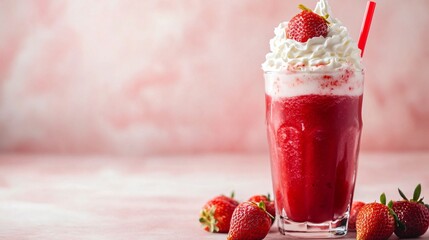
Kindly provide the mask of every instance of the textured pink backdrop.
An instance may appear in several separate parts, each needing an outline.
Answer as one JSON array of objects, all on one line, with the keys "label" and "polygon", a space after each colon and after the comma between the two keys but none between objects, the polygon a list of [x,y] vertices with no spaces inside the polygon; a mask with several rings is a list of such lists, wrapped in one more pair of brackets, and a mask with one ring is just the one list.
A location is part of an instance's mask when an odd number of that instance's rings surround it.
[{"label": "textured pink backdrop", "polygon": [[[140,156],[144,155],[226,151],[263,152],[267,150],[264,121],[264,86],[260,66],[268,49],[268,41],[273,35],[273,29],[280,21],[287,20],[297,12],[297,2],[281,0],[216,0],[212,1],[190,0],[114,1],[45,0],[31,1],[0,0],[0,152],[30,152],[115,154]],[[427,43],[429,36],[429,1],[379,0],[365,56],[366,76],[364,107],[364,132],[361,145],[364,150],[429,150],[429,50]],[[330,0],[334,13],[348,26],[353,37],[357,38],[366,1],[344,0]],[[304,4],[313,7],[316,1],[302,0]]]}]

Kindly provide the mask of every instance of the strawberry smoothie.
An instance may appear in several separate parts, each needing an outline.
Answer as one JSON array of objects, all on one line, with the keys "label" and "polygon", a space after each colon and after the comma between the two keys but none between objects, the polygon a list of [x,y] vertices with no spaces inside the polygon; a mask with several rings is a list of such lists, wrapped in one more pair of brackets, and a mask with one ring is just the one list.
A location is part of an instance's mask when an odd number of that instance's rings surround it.
[{"label": "strawberry smoothie", "polygon": [[273,99],[267,95],[266,97],[268,128],[272,164],[273,182],[275,193],[277,197],[277,208],[285,211],[288,218],[296,222],[303,222],[307,221],[318,223],[337,219],[343,216],[348,209],[352,196],[354,185],[360,133],[362,126],[361,116],[362,96],[335,96],[309,95],[290,98]]},{"label": "strawberry smoothie", "polygon": [[[266,73],[266,108],[267,130],[271,156],[272,178],[276,202],[277,214],[289,222],[309,222],[318,224],[333,221],[341,221],[346,218],[353,195],[362,122],[361,112],[362,104],[362,94],[359,88],[363,78],[362,72],[339,71],[328,73],[294,73],[288,74]],[[299,88],[314,83],[319,84],[319,90],[312,93],[300,94],[285,96],[281,89]],[[338,95],[332,93],[334,88],[345,92]]]},{"label": "strawberry smoothie", "polygon": [[[362,108],[364,75],[361,63],[360,51],[340,21],[333,17],[327,0],[320,0],[314,11],[301,6],[302,12],[288,22],[281,23],[275,30],[275,36],[270,42],[270,52],[262,66],[265,73],[266,113],[267,129],[270,152],[272,176],[279,230],[283,234],[302,237],[333,237],[342,236],[347,233],[347,224],[356,176],[362,121],[361,112]],[[306,21],[310,22],[315,24],[306,25]]]}]

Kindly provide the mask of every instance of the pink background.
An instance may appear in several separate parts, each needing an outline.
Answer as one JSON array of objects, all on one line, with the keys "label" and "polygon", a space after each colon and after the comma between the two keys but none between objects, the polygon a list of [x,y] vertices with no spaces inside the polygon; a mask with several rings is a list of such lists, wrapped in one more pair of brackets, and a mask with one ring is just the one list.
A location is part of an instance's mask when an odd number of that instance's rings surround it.
[{"label": "pink background", "polygon": [[[252,195],[269,192],[271,187],[264,118],[264,86],[261,67],[275,26],[299,12],[295,5],[301,2],[312,8],[316,1],[264,0],[116,0],[89,1],[85,0],[0,0],[0,238],[12,240],[33,239],[112,239],[181,239],[226,239],[226,234],[210,234],[202,230],[197,220],[202,205],[213,196],[235,190],[237,199],[243,201]],[[354,199],[369,202],[376,200],[381,192],[386,192],[388,199],[398,199],[397,186],[409,195],[416,184],[421,183],[427,198],[429,190],[429,96],[429,0],[379,0],[365,56],[366,76],[364,104],[364,128],[356,189]],[[335,15],[343,21],[356,40],[367,0],[330,0]],[[266,240],[283,239],[274,225]],[[343,239],[355,239],[353,234]],[[420,239],[429,239],[429,233]],[[175,220],[170,219],[173,209]]]},{"label": "pink background", "polygon": [[[0,0],[0,152],[39,153],[105,154],[128,156],[143,156],[159,154],[184,154],[206,152],[236,152],[263,153],[267,151],[264,120],[264,86],[260,65],[264,60],[274,28],[281,21],[287,20],[297,12],[297,2],[281,0],[219,0],[209,1],[193,0],[113,1],[44,0],[32,1]],[[427,43],[429,36],[429,1],[379,0],[364,60],[366,68],[364,107],[364,130],[361,149],[382,151],[429,150],[429,49]],[[354,39],[358,36],[366,1],[330,0],[334,13],[349,29]],[[301,1],[312,9],[316,1]]]}]

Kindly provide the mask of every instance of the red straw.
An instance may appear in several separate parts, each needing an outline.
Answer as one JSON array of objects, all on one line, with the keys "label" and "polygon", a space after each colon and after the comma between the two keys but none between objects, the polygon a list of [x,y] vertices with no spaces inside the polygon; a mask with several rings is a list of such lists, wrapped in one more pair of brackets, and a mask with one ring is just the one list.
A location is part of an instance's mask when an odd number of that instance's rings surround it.
[{"label": "red straw", "polygon": [[370,29],[371,24],[376,4],[374,1],[368,1],[367,7],[365,15],[360,34],[360,36],[358,44],[359,49],[361,49],[361,58],[363,55],[364,51]]}]

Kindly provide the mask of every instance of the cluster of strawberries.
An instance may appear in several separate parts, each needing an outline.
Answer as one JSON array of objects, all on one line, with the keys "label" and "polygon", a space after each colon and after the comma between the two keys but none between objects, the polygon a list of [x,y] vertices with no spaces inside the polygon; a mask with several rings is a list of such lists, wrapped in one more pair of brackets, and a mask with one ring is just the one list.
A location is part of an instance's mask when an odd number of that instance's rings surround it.
[{"label": "cluster of strawberries", "polygon": [[[383,193],[380,198],[380,203],[375,202],[366,204],[362,202],[354,202],[351,209],[349,223],[349,231],[357,231],[357,240],[386,240],[394,233],[400,238],[415,238],[424,234],[427,230],[429,226],[429,205],[423,203],[423,198],[420,198],[421,192],[421,186],[420,184],[414,189],[413,199],[408,199],[402,191],[398,189],[399,193],[403,200],[399,201],[391,201],[387,203],[385,194]],[[275,216],[275,206],[269,195],[257,195],[253,196],[244,202],[240,203],[234,199],[234,193],[229,197],[222,195],[218,196],[208,201],[203,207],[201,211],[199,220],[206,231],[217,233],[228,233],[227,240],[261,240],[265,238],[274,222]]]},{"label": "cluster of strawberries", "polygon": [[229,197],[222,195],[216,197],[210,200],[206,203],[201,211],[199,220],[206,231],[222,233],[228,233],[227,240],[260,240],[265,238],[274,222],[275,216],[275,206],[269,195],[257,195],[253,196],[244,202],[240,203],[234,199],[234,194],[230,194],[232,195]]},{"label": "cluster of strawberries", "polygon": [[404,200],[392,202],[391,200],[386,206],[386,197],[384,193],[380,196],[380,203],[375,202],[366,204],[362,202],[353,202],[349,224],[349,230],[357,232],[357,239],[360,240],[370,239],[375,240],[382,240],[387,239],[394,233],[400,238],[415,238],[424,234],[427,230],[429,226],[429,205],[425,205],[423,202],[423,198],[420,198],[421,190],[421,185],[419,184],[415,189],[412,199],[408,199],[400,189],[398,189],[399,193]]}]

